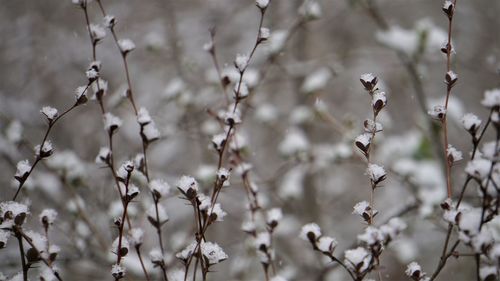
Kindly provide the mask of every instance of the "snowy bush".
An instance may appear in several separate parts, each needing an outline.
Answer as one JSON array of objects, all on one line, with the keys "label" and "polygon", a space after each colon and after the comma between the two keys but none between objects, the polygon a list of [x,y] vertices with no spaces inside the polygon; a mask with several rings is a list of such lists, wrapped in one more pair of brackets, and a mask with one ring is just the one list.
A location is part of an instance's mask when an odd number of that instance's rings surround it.
[{"label": "snowy bush", "polygon": [[500,276],[500,163],[500,103],[498,51],[490,37],[500,3],[464,3],[454,0],[441,3],[396,3],[378,0],[228,1],[136,1],[70,0],[57,3],[42,1],[25,10],[23,2],[4,3],[1,32],[5,38],[0,57],[8,70],[0,80],[0,146],[3,181],[0,190],[0,280],[270,280],[498,280]]}]

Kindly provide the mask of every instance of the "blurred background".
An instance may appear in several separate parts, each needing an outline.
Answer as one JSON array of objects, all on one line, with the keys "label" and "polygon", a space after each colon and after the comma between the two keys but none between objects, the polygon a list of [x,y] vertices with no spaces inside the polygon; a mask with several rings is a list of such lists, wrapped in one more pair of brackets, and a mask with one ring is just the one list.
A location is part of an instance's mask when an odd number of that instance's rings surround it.
[{"label": "blurred background", "polygon": [[[398,214],[409,226],[381,257],[383,280],[403,280],[406,264],[417,260],[427,273],[432,273],[437,265],[446,230],[439,205],[446,195],[442,167],[440,127],[426,115],[432,105],[442,104],[446,91],[444,83],[445,56],[439,51],[447,36],[447,20],[441,10],[442,1],[368,0],[272,0],[265,16],[263,25],[271,30],[270,39],[258,47],[245,76],[251,95],[243,103],[244,121],[237,128],[246,161],[253,165],[252,178],[258,188],[262,208],[281,207],[285,216],[275,232],[276,271],[290,280],[349,280],[347,274],[311,250],[309,244],[298,238],[301,226],[310,222],[318,222],[324,233],[337,238],[336,256],[341,257],[367,225],[351,211],[356,202],[369,199],[370,191],[365,165],[353,144],[353,139],[363,131],[363,121],[371,116],[371,100],[359,81],[360,74],[372,73],[379,78],[379,88],[388,95],[388,105],[379,116],[384,129],[375,141],[373,161],[390,171],[383,186],[375,191],[376,224]],[[210,39],[209,29],[214,28],[217,60],[232,89],[237,77],[233,62],[237,54],[249,53],[255,42],[260,14],[253,0],[101,0],[107,12],[117,17],[116,32],[119,38],[131,38],[137,48],[127,56],[136,103],[148,108],[162,136],[148,151],[151,178],[165,178],[173,188],[171,196],[162,202],[171,220],[163,227],[170,273],[183,266],[174,256],[193,239],[192,210],[175,190],[175,183],[183,174],[196,177],[207,194],[211,189],[218,157],[209,140],[220,131],[218,123],[209,113],[225,108],[225,99],[211,56],[203,47]],[[93,58],[83,11],[69,1],[3,0],[0,12],[0,63],[2,67],[0,78],[0,201],[10,200],[17,186],[12,180],[18,160],[33,159],[32,147],[41,141],[47,125],[39,109],[47,104],[61,111],[74,103],[74,89],[86,83],[85,71]],[[111,221],[121,213],[121,205],[108,170],[94,163],[98,150],[108,142],[98,105],[94,100],[73,111],[56,125],[50,137],[55,147],[54,155],[37,168],[21,195],[21,200],[31,204],[30,227],[42,231],[36,216],[46,207],[57,209],[60,215],[50,240],[61,247],[58,264],[67,280],[104,280],[110,278],[111,252],[107,250],[116,235]],[[460,119],[466,112],[473,112],[485,121],[489,111],[479,105],[485,90],[499,87],[500,43],[498,38],[500,1],[458,1],[453,31],[453,68],[460,78],[450,101],[449,116],[450,142],[467,156],[471,148],[470,137],[461,126]],[[265,280],[249,236],[239,229],[246,216],[247,200],[240,176],[234,171],[230,187],[224,189],[219,199],[228,216],[208,230],[208,239],[221,245],[229,256],[228,260],[214,267],[209,280]],[[109,30],[97,49],[97,59],[102,62],[101,77],[109,82],[105,100],[111,112],[123,119],[123,126],[115,137],[115,161],[119,164],[141,152],[141,141],[132,108],[122,95],[127,87],[121,58]],[[143,178],[134,179],[144,191],[129,213],[135,224],[146,230],[145,255],[156,246],[156,237],[144,214],[152,203]],[[450,259],[441,280],[472,280],[475,270],[473,258]],[[0,252],[0,271],[8,277],[21,270],[16,245],[11,243]],[[128,280],[144,280],[135,256],[126,257]],[[89,2],[89,14],[91,23],[104,24],[97,2]],[[465,160],[454,167],[453,183],[457,191],[464,178]],[[471,189],[466,201],[474,206],[476,193]]]}]

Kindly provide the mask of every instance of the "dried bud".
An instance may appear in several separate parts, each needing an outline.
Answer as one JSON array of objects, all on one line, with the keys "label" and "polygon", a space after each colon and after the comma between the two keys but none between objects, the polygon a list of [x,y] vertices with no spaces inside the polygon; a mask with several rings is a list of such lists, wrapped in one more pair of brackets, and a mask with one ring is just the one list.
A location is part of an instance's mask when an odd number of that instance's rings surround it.
[{"label": "dried bud", "polygon": [[445,82],[450,88],[454,86],[454,85],[458,79],[458,77],[456,73],[450,70],[450,71],[447,72],[445,78]]},{"label": "dried bud", "polygon": [[371,222],[372,218],[376,216],[378,213],[378,211],[374,209],[372,210],[369,203],[366,201],[360,201],[362,202],[358,202],[354,207],[354,209],[353,214],[357,214],[361,216],[366,222]]},{"label": "dried bud", "polygon": [[31,166],[28,160],[23,160],[19,162],[18,162],[16,168],[17,166],[17,170],[15,176],[14,176],[16,180],[17,180],[20,182],[24,182],[27,178],[30,172],[31,168]]},{"label": "dried bud", "polygon": [[371,73],[361,74],[360,80],[366,91],[373,92],[378,81],[377,77],[375,76]]},{"label": "dried bud", "polygon": [[177,187],[184,196],[189,200],[194,199],[196,196],[197,191],[198,193],[198,184],[196,180],[192,177],[188,176],[182,176],[180,180],[177,183]]},{"label": "dried bud", "polygon": [[322,236],[320,227],[315,223],[311,223],[304,225],[301,229],[301,231],[300,236],[303,240],[311,242],[315,247],[317,239]]},{"label": "dried bud", "polygon": [[120,50],[124,56],[128,54],[129,52],[133,51],[136,47],[133,41],[129,39],[122,39],[118,40],[118,45],[120,49]]},{"label": "dried bud", "polygon": [[440,105],[435,105],[432,110],[428,111],[428,114],[434,119],[441,121],[445,118],[446,114],[446,109],[444,106]]},{"label": "dried bud", "polygon": [[463,126],[471,135],[475,136],[480,126],[482,121],[475,115],[471,113],[468,113],[464,115],[461,121],[462,121]]},{"label": "dried bud", "polygon": [[118,264],[114,264],[112,267],[111,272],[112,276],[116,279],[120,279],[124,278],[125,274],[125,268]]},{"label": "dried bud", "polygon": [[36,145],[34,149],[35,153],[36,156],[40,158],[45,158],[51,156],[53,152],[53,147],[52,143],[48,140],[46,140],[43,144],[43,146],[39,145]]},{"label": "dried bud", "polygon": [[268,7],[270,0],[256,0],[256,3],[257,7],[263,11]]},{"label": "dried bud", "polygon": [[105,129],[108,133],[110,135],[114,134],[122,124],[122,122],[120,118],[108,112],[104,115],[104,125]]},{"label": "dried bud", "polygon": [[372,138],[372,134],[368,133],[364,133],[355,138],[355,144],[361,151],[366,157],[371,143]]},{"label": "dried bud", "polygon": [[42,108],[41,113],[45,115],[50,125],[58,116],[58,110],[55,108],[48,106],[46,106]]},{"label": "dried bud", "polygon": [[446,0],[443,5],[442,9],[445,14],[450,19],[452,19],[454,12],[454,5],[451,1],[447,0]]},{"label": "dried bud", "polygon": [[386,92],[378,92],[372,95],[372,104],[375,115],[379,115],[378,114],[382,108],[386,106],[387,100],[385,93]]},{"label": "dried bud", "polygon": [[76,104],[77,105],[85,104],[88,100],[86,91],[87,93],[88,86],[80,86],[75,90]]},{"label": "dried bud", "polygon": [[245,54],[238,54],[234,62],[235,67],[237,68],[240,73],[244,72],[248,65],[249,60],[249,56]]},{"label": "dried bud", "polygon": [[112,29],[116,24],[116,20],[115,16],[111,15],[106,15],[104,18],[104,25],[109,28]]}]

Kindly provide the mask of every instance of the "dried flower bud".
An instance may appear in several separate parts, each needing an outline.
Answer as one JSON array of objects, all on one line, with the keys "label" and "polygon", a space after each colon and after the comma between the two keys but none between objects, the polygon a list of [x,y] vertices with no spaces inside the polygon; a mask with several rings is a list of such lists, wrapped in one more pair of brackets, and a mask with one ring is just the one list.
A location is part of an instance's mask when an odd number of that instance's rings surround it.
[{"label": "dried flower bud", "polygon": [[109,28],[112,29],[116,24],[116,20],[115,16],[111,15],[106,15],[104,18],[104,25]]},{"label": "dried flower bud", "polygon": [[273,229],[278,226],[278,224],[283,217],[283,214],[281,209],[279,208],[272,208],[274,209],[270,209],[267,213],[266,222],[268,226],[272,229]]},{"label": "dried flower bud", "polygon": [[461,121],[462,121],[463,126],[471,135],[475,136],[477,131],[478,130],[480,126],[482,121],[475,115],[471,113],[468,113],[463,116]]},{"label": "dried flower bud", "polygon": [[270,36],[270,29],[265,27],[261,27],[259,31],[258,39],[260,43],[261,42],[268,40]]},{"label": "dried flower bud", "polygon": [[321,236],[321,230],[319,226],[315,223],[311,223],[304,225],[301,229],[300,238],[304,239],[303,240],[311,242],[313,245],[317,245],[316,244],[317,239]]},{"label": "dried flower bud", "polygon": [[370,119],[366,119],[364,122],[364,128],[366,133],[372,133],[370,134],[381,132],[383,129],[383,127],[381,123],[375,122],[374,121]]},{"label": "dried flower bud", "polygon": [[144,126],[152,122],[152,120],[147,109],[143,107],[141,107],[138,112],[137,119],[138,123],[142,126]]},{"label": "dried flower bud", "polygon": [[446,114],[446,109],[444,106],[440,105],[437,105],[433,107],[432,110],[428,111],[428,114],[434,119],[442,121],[445,118]]},{"label": "dried flower bud", "polygon": [[48,226],[53,224],[54,223],[57,216],[57,211],[56,211],[53,209],[44,209],[39,216],[40,222],[43,224],[45,228],[48,228]]},{"label": "dried flower bud", "polygon": [[[118,253],[123,257],[127,255],[129,251],[129,244],[128,240],[124,237],[123,236],[120,241],[120,238],[121,237],[117,237],[112,244],[112,249],[111,251],[116,254],[118,254]],[[121,241],[121,245],[120,243]]]},{"label": "dried flower bud", "polygon": [[21,160],[23,161],[18,162],[16,166],[17,169],[14,178],[20,182],[24,182],[27,178],[31,169],[31,166],[28,160]]},{"label": "dried flower bud", "polygon": [[225,144],[226,140],[227,133],[222,133],[220,134],[214,135],[212,138],[212,143],[215,149],[219,152],[221,151]]},{"label": "dried flower bud", "polygon": [[129,201],[133,200],[140,192],[138,187],[132,184],[128,189],[128,191],[126,195],[126,200]]},{"label": "dried flower bud", "polygon": [[97,156],[96,157],[95,162],[98,164],[105,164],[109,165],[111,160],[111,152],[109,148],[107,147],[101,147]]},{"label": "dried flower bud", "polygon": [[140,134],[142,139],[144,143],[148,144],[157,140],[160,138],[160,131],[158,130],[154,121],[152,121],[146,125],[142,126]]},{"label": "dried flower bud", "polygon": [[367,174],[373,184],[373,188],[374,187],[378,184],[386,179],[386,172],[383,167],[376,164],[369,164],[367,170]]},{"label": "dried flower bud", "polygon": [[452,164],[463,159],[462,154],[462,152],[458,150],[450,144],[448,144],[447,151],[448,162],[451,164]]},{"label": "dried flower bud", "polygon": [[209,223],[212,223],[216,221],[220,221],[219,222],[223,221],[223,218],[228,214],[220,207],[222,206],[218,203],[215,203],[213,207],[209,207],[207,210],[207,215],[209,219]]},{"label": "dried flower bud", "polygon": [[182,176],[180,180],[177,183],[177,187],[181,192],[188,200],[195,198],[196,194],[198,191],[198,184],[196,180],[192,177],[188,176]]},{"label": "dried flower bud", "polygon": [[270,0],[256,0],[256,4],[259,9],[264,10],[268,7]]},{"label": "dried flower bud", "polygon": [[122,124],[122,122],[120,118],[108,112],[104,115],[104,125],[105,129],[108,133],[110,135],[114,134]]},{"label": "dried flower bud", "polygon": [[88,100],[87,96],[87,92],[88,86],[80,86],[75,90],[76,104],[77,105],[85,104]]},{"label": "dried flower bud", "polygon": [[365,89],[366,90],[370,92],[374,91],[378,81],[377,77],[375,76],[371,73],[361,74],[360,80]]},{"label": "dried flower bud", "polygon": [[317,243],[317,246],[318,250],[325,254],[330,255],[332,255],[338,243],[337,242],[334,238],[326,236],[321,236],[323,237],[320,237]]},{"label": "dried flower bud", "polygon": [[55,108],[48,106],[44,106],[41,111],[41,113],[45,115],[49,122],[50,125],[54,120],[54,119],[58,117],[58,110]]},{"label": "dried flower bud", "polygon": [[358,202],[354,207],[353,214],[357,214],[361,216],[366,222],[371,222],[372,218],[376,216],[378,212],[377,210],[371,208],[369,203],[366,201],[360,201],[362,202]]},{"label": "dried flower bud", "polygon": [[387,100],[385,93],[386,92],[378,92],[374,94],[373,95],[372,100],[372,104],[375,115],[379,115],[378,114],[382,108],[386,106]]},{"label": "dried flower bud", "polygon": [[220,182],[225,182],[229,180],[230,176],[230,170],[229,170],[225,168],[220,168],[217,172],[217,177]]},{"label": "dried flower bud", "polygon": [[454,5],[451,1],[447,0],[445,0],[442,9],[445,14],[446,14],[449,19],[452,19],[454,12]]},{"label": "dried flower bud", "polygon": [[227,259],[229,257],[228,256],[223,250],[220,246],[215,243],[209,242],[204,242],[202,243],[201,244],[201,252],[204,258],[206,263],[208,266],[216,264],[221,262]]},{"label": "dried flower bud", "polygon": [[350,270],[362,272],[368,268],[371,258],[370,254],[366,249],[362,247],[359,247],[355,249],[346,250],[345,253],[345,260],[344,262],[346,265]]},{"label": "dried flower bud", "polygon": [[271,245],[271,235],[268,233],[270,232],[261,232],[256,235],[255,242],[254,241],[256,249],[263,252],[267,252]]},{"label": "dried flower bud", "polygon": [[440,49],[442,53],[447,54],[448,54],[448,51],[450,55],[454,53],[455,53],[455,51],[453,45],[449,43],[447,41],[445,42],[441,45],[441,49]]},{"label": "dried flower bud", "polygon": [[454,86],[454,85],[458,79],[458,77],[456,73],[451,70],[447,72],[445,76],[445,82],[450,88]]},{"label": "dried flower bud", "polygon": [[125,275],[126,271],[124,267],[118,264],[114,264],[112,267],[111,272],[112,276],[116,279],[121,279],[125,277]]},{"label": "dried flower bud", "polygon": [[228,111],[223,114],[224,118],[223,118],[226,125],[233,126],[242,122],[241,118],[239,114],[239,111]]},{"label": "dried flower bud", "polygon": [[233,97],[235,100],[242,99],[246,98],[249,94],[249,89],[247,83],[243,82],[239,83],[238,83],[235,85],[233,93],[234,93]]},{"label": "dried flower bud", "polygon": [[103,28],[99,25],[94,24],[90,24],[89,27],[90,32],[93,42],[92,42],[94,45],[98,43],[105,37],[106,33],[105,29]]},{"label": "dried flower bud", "polygon": [[421,266],[418,263],[414,262],[410,262],[412,263],[408,264],[406,271],[405,270],[406,275],[416,281],[420,281],[425,275],[425,274],[422,270]]},{"label": "dried flower bud", "polygon": [[53,147],[52,143],[48,140],[46,140],[43,144],[43,146],[39,145],[37,145],[34,147],[35,155],[40,158],[45,158],[51,156],[53,152]]},{"label": "dried flower bud", "polygon": [[240,73],[244,72],[248,65],[249,60],[249,56],[246,54],[237,54],[236,58],[234,62],[235,67],[237,68]]},{"label": "dried flower bud", "polygon": [[355,138],[355,144],[361,151],[366,157],[371,143],[372,138],[372,134],[368,133],[364,133]]},{"label": "dried flower bud", "polygon": [[123,55],[127,55],[129,52],[133,51],[136,47],[133,41],[129,39],[120,39],[119,41],[118,39],[118,44],[121,52],[122,52]]},{"label": "dried flower bud", "polygon": [[161,179],[154,179],[156,180],[152,180],[149,184],[149,188],[155,197],[155,198],[159,200],[159,199],[168,195],[170,191],[170,185],[165,181]]}]

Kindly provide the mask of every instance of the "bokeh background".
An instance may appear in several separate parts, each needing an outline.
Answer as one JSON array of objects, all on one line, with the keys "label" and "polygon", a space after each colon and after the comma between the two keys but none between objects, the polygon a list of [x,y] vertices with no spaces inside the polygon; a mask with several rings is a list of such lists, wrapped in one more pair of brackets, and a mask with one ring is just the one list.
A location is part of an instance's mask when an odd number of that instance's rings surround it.
[{"label": "bokeh background", "polygon": [[[280,207],[285,215],[275,235],[276,264],[278,272],[291,280],[348,280],[344,272],[313,252],[308,244],[297,237],[304,223],[317,222],[325,233],[335,237],[339,243],[336,253],[340,258],[366,226],[361,219],[351,213],[355,203],[369,199],[369,184],[365,172],[366,166],[351,142],[362,130],[362,121],[371,116],[370,99],[359,82],[360,74],[372,72],[379,77],[379,88],[388,94],[388,105],[381,116],[384,132],[376,137],[374,161],[384,165],[390,172],[384,186],[376,190],[375,206],[380,212],[376,220],[383,221],[410,206],[401,217],[409,227],[382,255],[383,280],[403,280],[406,264],[417,260],[429,274],[437,265],[446,227],[438,205],[445,196],[445,185],[441,165],[439,126],[430,120],[426,113],[429,106],[442,103],[445,93],[445,58],[439,50],[446,37],[447,20],[441,10],[441,0],[317,0],[321,14],[318,19],[305,19],[298,11],[305,2],[297,0],[272,0],[263,24],[271,29],[271,39],[257,49],[246,78],[255,85],[244,105],[244,123],[237,128],[246,141],[245,156],[253,166],[252,177],[258,186],[263,208]],[[149,167],[153,178],[165,178],[173,187],[180,176],[187,174],[195,176],[205,191],[210,191],[217,157],[210,144],[211,136],[221,130],[208,112],[224,108],[224,99],[211,57],[202,47],[210,39],[209,28],[216,28],[215,43],[218,62],[229,77],[234,77],[233,61],[238,53],[248,53],[254,44],[260,13],[252,0],[102,0],[106,10],[117,17],[118,37],[132,39],[138,48],[128,56],[136,102],[150,111],[163,137],[149,149]],[[74,102],[74,89],[86,83],[85,72],[92,56],[83,12],[69,1],[2,0],[0,11],[0,153],[0,201],[9,200],[15,191],[15,163],[23,159],[32,159],[32,147],[42,138],[46,125],[39,109],[49,104],[62,111]],[[99,149],[107,143],[99,107],[94,100],[58,122],[50,137],[56,148],[54,156],[36,169],[21,198],[31,204],[31,227],[42,230],[36,219],[41,210],[48,207],[58,209],[59,219],[51,239],[62,248],[58,264],[67,280],[104,280],[110,278],[110,250],[101,248],[98,238],[110,245],[116,234],[111,219],[119,214],[121,206],[108,171],[93,163]],[[474,112],[484,120],[489,112],[479,105],[484,91],[499,86],[500,44],[498,37],[500,1],[458,1],[453,31],[453,67],[459,76],[449,108],[451,143],[467,155],[471,148],[469,137],[461,127],[460,119],[464,113]],[[239,177],[235,172],[219,200],[229,216],[209,229],[208,238],[222,246],[230,258],[214,268],[209,280],[263,280],[263,275],[250,238],[239,228],[245,217],[246,196]],[[110,84],[106,100],[112,112],[123,119],[124,124],[115,138],[115,156],[118,162],[131,158],[142,150],[138,129],[130,104],[121,97],[126,85],[121,58],[109,32],[96,50],[103,67],[101,75]],[[161,202],[171,218],[164,228],[170,269],[183,268],[173,255],[192,241],[192,210],[173,188],[171,197]],[[471,280],[475,274],[473,258],[450,259],[441,280]],[[146,220],[145,211],[152,202],[145,189],[131,214],[135,223],[147,230],[146,251],[156,246],[156,236]],[[20,270],[16,245],[12,243],[0,252],[0,271],[8,277]],[[129,280],[144,280],[133,256],[128,258]],[[96,2],[89,2],[90,22],[102,24],[102,17]],[[455,166],[453,181],[457,189],[463,180],[464,162]],[[475,193],[472,188],[467,202],[473,205]],[[288,41],[280,42],[287,33]]]}]

